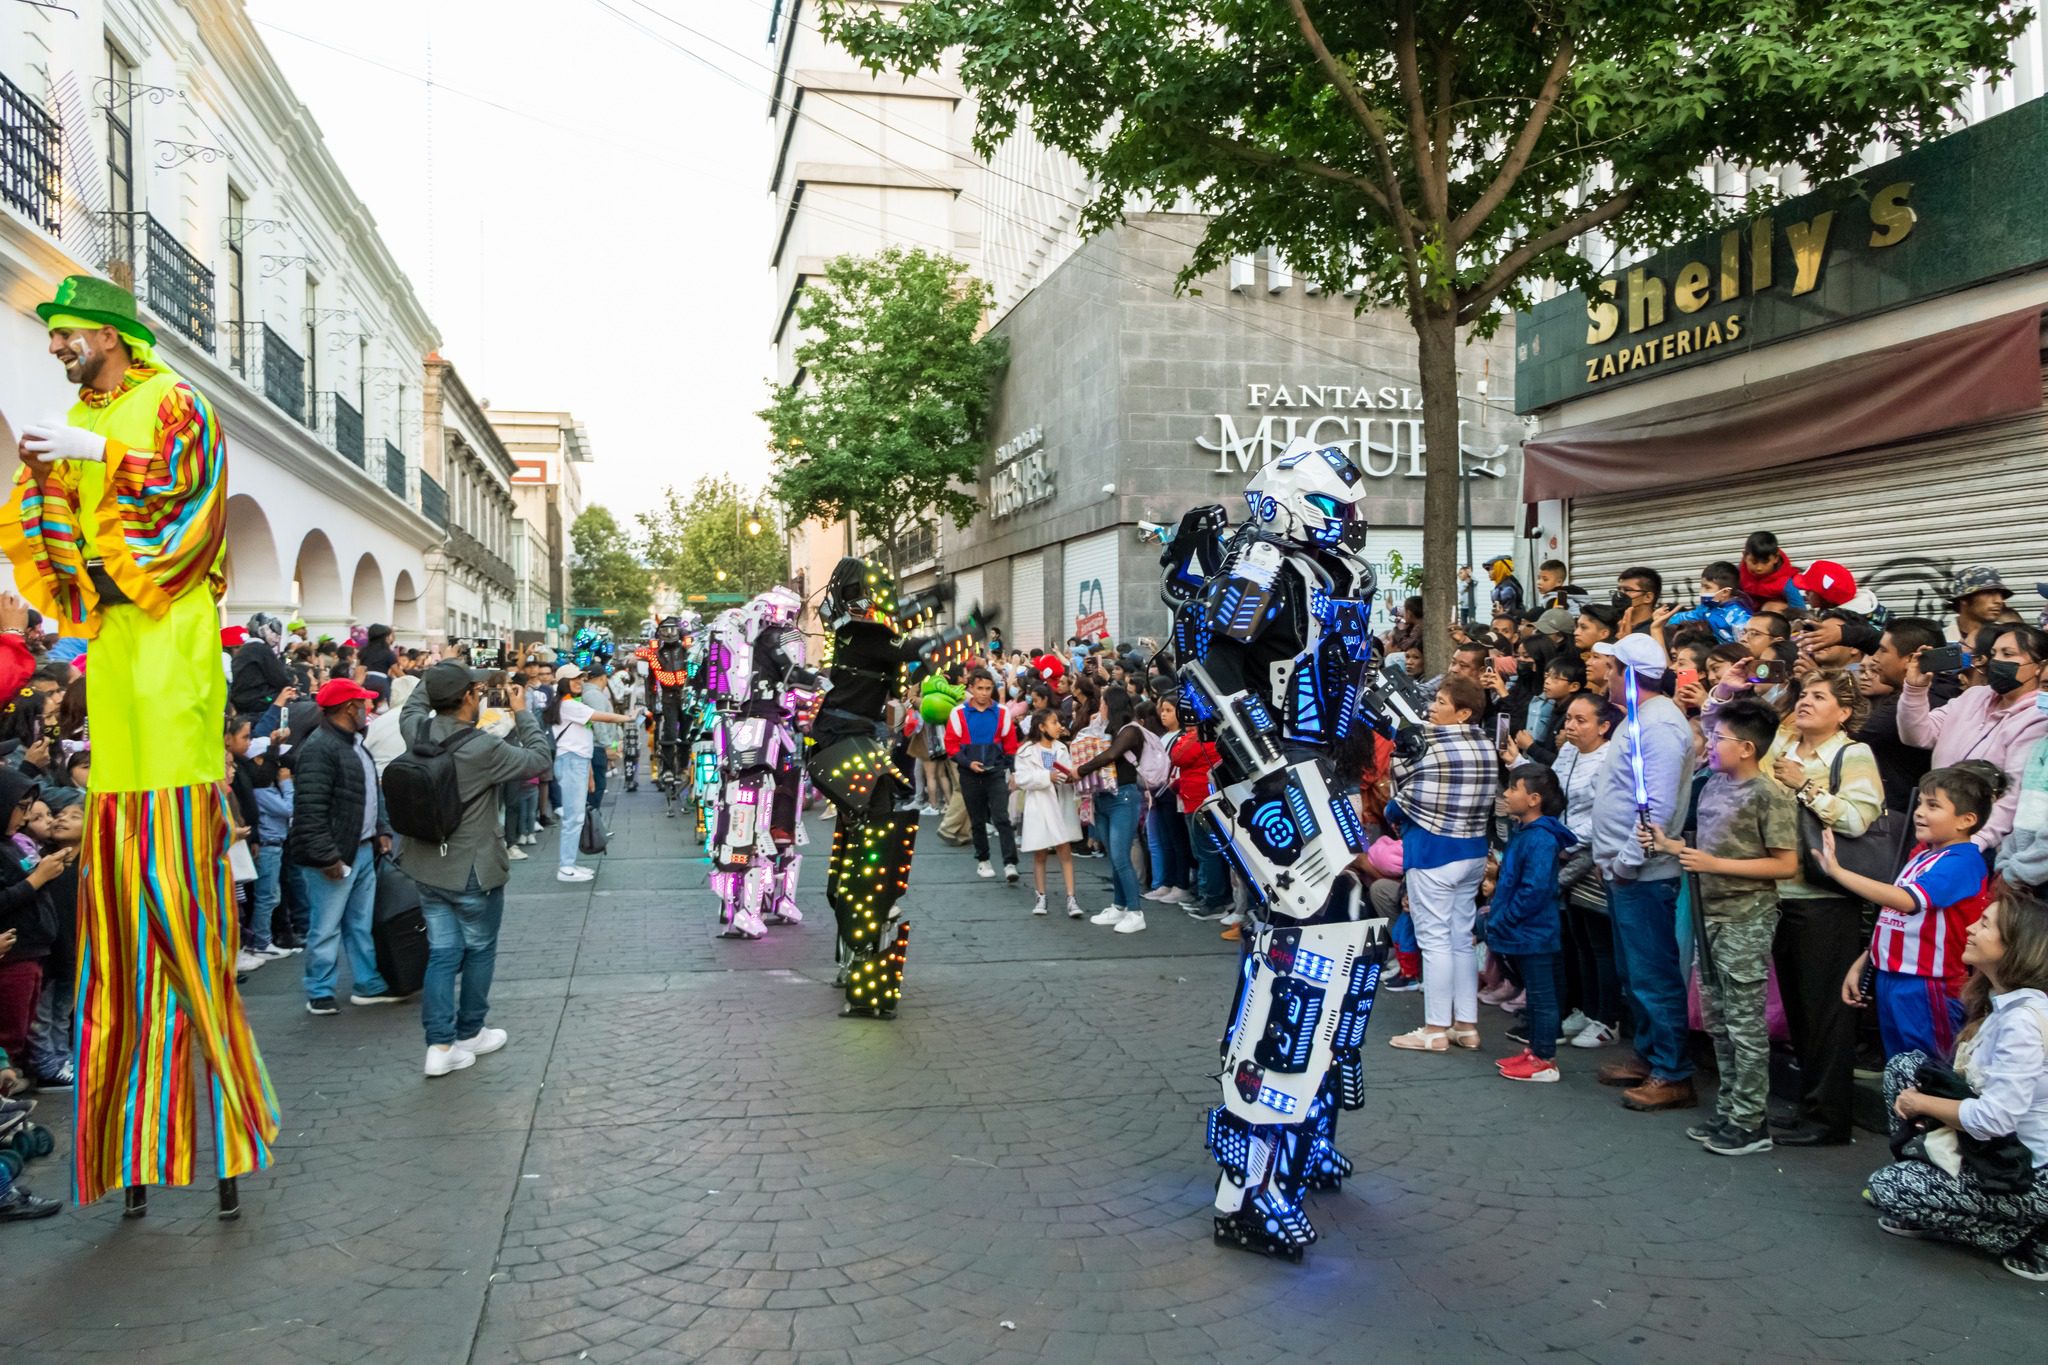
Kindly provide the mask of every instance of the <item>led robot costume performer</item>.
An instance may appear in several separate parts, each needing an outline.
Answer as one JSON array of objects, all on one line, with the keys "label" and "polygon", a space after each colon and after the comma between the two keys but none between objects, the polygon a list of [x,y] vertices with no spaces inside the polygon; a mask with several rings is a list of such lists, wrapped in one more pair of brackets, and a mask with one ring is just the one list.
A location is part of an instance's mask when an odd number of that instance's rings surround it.
[{"label": "led robot costume performer", "polygon": [[794,892],[805,836],[800,819],[804,779],[799,725],[807,723],[824,680],[806,664],[806,642],[795,624],[803,602],[790,588],[777,586],[757,596],[739,611],[722,613],[713,624],[704,671],[705,686],[718,707],[713,739],[718,760],[717,786],[700,790],[712,833],[713,886],[721,898],[720,925],[724,936],[759,939],[768,923],[800,923]]},{"label": "led robot costume performer", "polygon": [[1223,1101],[1208,1118],[1207,1146],[1222,1169],[1215,1200],[1215,1240],[1296,1260],[1317,1235],[1301,1204],[1306,1190],[1337,1187],[1352,1168],[1332,1145],[1336,1112],[1363,1106],[1361,1043],[1389,939],[1347,866],[1365,847],[1363,826],[1347,794],[1333,791],[1329,748],[1359,724],[1418,719],[1408,699],[1377,682],[1367,624],[1376,581],[1359,554],[1365,543],[1361,474],[1340,450],[1299,445],[1263,468],[1246,487],[1250,518],[1229,535],[1221,506],[1189,511],[1162,556],[1184,701],[1220,750],[1215,791],[1199,811],[1254,893],[1241,973],[1221,1054]]},{"label": "led robot costume performer", "polygon": [[648,700],[656,725],[654,748],[659,783],[665,798],[667,815],[674,816],[691,740],[691,725],[698,708],[698,691],[690,662],[694,640],[686,631],[683,619],[672,615],[659,622],[649,661]]},{"label": "led robot costume performer", "polygon": [[885,942],[891,908],[906,888],[917,828],[917,812],[896,809],[909,790],[908,780],[889,761],[890,738],[882,717],[906,663],[935,655],[966,634],[958,630],[920,640],[902,639],[892,573],[880,564],[849,556],[838,561],[821,600],[820,615],[831,637],[827,692],[812,727],[811,782],[834,805],[836,820],[825,891],[837,921],[846,996],[845,1014],[890,1019],[900,999],[909,928],[904,921]]}]

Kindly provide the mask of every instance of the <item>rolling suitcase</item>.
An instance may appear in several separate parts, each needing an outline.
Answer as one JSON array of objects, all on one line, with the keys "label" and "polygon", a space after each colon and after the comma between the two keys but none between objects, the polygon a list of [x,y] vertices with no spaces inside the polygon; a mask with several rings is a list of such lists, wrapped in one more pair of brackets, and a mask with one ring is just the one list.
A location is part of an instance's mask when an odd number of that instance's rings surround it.
[{"label": "rolling suitcase", "polygon": [[377,859],[377,882],[372,919],[372,937],[377,967],[391,995],[412,995],[422,988],[429,952],[428,936],[417,883],[400,869],[395,860],[387,856]]}]

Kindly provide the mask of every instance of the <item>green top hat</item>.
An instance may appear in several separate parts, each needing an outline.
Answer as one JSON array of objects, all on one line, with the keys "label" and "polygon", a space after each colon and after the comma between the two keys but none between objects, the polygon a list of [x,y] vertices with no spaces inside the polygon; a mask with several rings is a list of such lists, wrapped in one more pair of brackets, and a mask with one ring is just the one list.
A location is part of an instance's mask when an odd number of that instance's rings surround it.
[{"label": "green top hat", "polygon": [[137,318],[136,299],[131,292],[109,281],[87,275],[71,275],[61,282],[52,301],[37,305],[36,312],[46,322],[54,315],[72,315],[114,327],[125,335],[137,338],[152,346],[157,342],[153,332]]}]

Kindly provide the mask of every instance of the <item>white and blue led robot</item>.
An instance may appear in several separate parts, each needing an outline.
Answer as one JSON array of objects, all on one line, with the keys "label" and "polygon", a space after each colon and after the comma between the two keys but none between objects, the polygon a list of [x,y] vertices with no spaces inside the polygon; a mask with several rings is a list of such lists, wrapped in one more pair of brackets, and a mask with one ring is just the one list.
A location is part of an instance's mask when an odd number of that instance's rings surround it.
[{"label": "white and blue led robot", "polygon": [[755,597],[741,609],[721,613],[714,622],[705,659],[704,682],[717,707],[712,743],[716,761],[716,787],[700,794],[705,801],[713,886],[720,898],[719,931],[724,937],[763,938],[768,924],[801,922],[794,893],[805,835],[800,819],[805,781],[801,729],[809,723],[824,679],[807,665],[805,641],[796,624],[802,601],[789,588],[777,586]]},{"label": "white and blue led robot", "polygon": [[1221,1169],[1214,1206],[1214,1235],[1218,1242],[1297,1261],[1317,1234],[1302,1205],[1306,1191],[1337,1188],[1353,1168],[1333,1145],[1336,1113],[1364,1104],[1360,1046],[1389,941],[1387,921],[1374,917],[1350,864],[1365,848],[1364,828],[1347,792],[1335,790],[1330,749],[1366,724],[1388,731],[1420,719],[1405,695],[1381,685],[1368,626],[1376,579],[1360,555],[1366,541],[1363,476],[1343,451],[1301,443],[1262,468],[1247,485],[1248,519],[1232,529],[1220,505],[1187,512],[1162,556],[1184,704],[1218,747],[1217,789],[1198,810],[1253,894],[1235,998],[1222,1045],[1222,1103],[1208,1116],[1207,1145]]}]

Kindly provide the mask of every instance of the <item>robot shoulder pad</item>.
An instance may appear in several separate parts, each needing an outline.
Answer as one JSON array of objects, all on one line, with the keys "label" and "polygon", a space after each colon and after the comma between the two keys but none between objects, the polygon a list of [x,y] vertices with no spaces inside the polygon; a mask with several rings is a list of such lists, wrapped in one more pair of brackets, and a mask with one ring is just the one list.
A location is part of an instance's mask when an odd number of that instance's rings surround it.
[{"label": "robot shoulder pad", "polygon": [[1279,593],[1280,575],[1286,556],[1272,543],[1258,540],[1234,554],[1224,568],[1207,585],[1204,604],[1208,627],[1217,635],[1239,641],[1253,641],[1264,631]]}]

